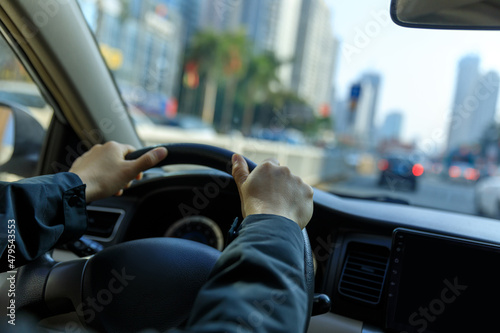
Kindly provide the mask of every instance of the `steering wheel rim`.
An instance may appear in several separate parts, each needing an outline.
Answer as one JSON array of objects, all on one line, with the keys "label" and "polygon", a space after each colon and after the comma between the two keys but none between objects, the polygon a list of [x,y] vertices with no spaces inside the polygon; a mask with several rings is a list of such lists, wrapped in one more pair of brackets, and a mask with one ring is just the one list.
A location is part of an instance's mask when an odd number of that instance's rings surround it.
[{"label": "steering wheel rim", "polygon": [[[149,151],[159,147],[163,147],[167,149],[168,153],[167,157],[156,165],[158,167],[169,165],[182,164],[189,164],[206,166],[212,168],[225,172],[231,175],[232,166],[231,159],[234,152],[222,148],[204,144],[182,143],[176,143],[174,144],[164,144],[152,146],[137,150],[127,155],[125,159],[130,160],[136,159]],[[250,171],[256,168],[257,164],[245,157],[247,163]]]},{"label": "steering wheel rim", "polygon": [[[162,146],[168,150],[168,154],[166,158],[157,165],[157,167],[176,164],[192,164],[210,167],[227,173],[232,176],[232,164],[231,159],[234,153],[229,150],[209,145],[189,143],[177,143],[173,144],[163,144],[140,149],[127,155],[126,159],[131,160],[136,159],[151,150]],[[304,259],[305,269],[304,273],[308,298],[308,313],[305,332],[308,326],[310,317],[312,313],[314,290],[314,268],[312,251],[306,227],[302,231],[304,243]],[[250,173],[256,168],[257,164],[249,159],[244,157],[248,165]]]}]

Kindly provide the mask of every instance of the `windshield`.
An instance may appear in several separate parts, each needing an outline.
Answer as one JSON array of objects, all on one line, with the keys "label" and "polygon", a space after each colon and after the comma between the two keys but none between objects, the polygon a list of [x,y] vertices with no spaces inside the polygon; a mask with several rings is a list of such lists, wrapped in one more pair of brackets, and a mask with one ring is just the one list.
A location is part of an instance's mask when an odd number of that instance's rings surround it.
[{"label": "windshield", "polygon": [[463,213],[500,217],[500,187],[497,172],[499,145],[496,110],[499,90],[498,32],[418,30],[398,27],[390,20],[388,0],[79,0],[82,10],[96,36],[103,54],[127,103],[139,134],[147,144],[175,142],[198,142],[219,146],[243,153],[257,162],[274,155],[310,184],[339,195],[400,202]]}]

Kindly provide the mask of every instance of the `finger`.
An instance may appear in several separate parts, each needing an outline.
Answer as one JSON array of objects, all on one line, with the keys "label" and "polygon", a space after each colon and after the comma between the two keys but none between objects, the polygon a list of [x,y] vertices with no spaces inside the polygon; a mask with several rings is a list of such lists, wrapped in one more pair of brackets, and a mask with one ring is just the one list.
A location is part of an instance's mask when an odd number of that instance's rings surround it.
[{"label": "finger", "polygon": [[143,172],[141,172],[136,176],[135,180],[139,181],[142,180],[143,176]]},{"label": "finger", "polygon": [[238,154],[234,154],[232,157],[232,164],[233,162],[232,172],[233,178],[234,178],[238,188],[239,190],[248,177],[249,175],[249,170],[248,165],[246,161],[242,156]]},{"label": "finger", "polygon": [[166,148],[162,147],[158,147],[146,153],[140,157],[135,160],[131,161],[134,165],[134,170],[138,173],[151,168],[158,164],[161,161],[166,158],[168,153]]},{"label": "finger", "polygon": [[133,152],[136,151],[136,148],[130,145],[123,144],[121,148],[122,148],[122,152],[124,157],[128,154]]},{"label": "finger", "polygon": [[122,196],[124,192],[124,190],[122,189],[118,191],[115,195],[116,196]]},{"label": "finger", "polygon": [[265,160],[261,163],[265,163],[267,162],[280,166],[280,162],[275,158],[269,158]]}]

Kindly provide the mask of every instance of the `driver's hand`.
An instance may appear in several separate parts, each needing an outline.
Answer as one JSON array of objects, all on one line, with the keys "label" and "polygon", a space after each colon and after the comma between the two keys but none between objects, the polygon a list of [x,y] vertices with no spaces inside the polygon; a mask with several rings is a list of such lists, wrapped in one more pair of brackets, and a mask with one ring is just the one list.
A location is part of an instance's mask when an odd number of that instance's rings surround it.
[{"label": "driver's hand", "polygon": [[250,174],[246,161],[241,155],[235,154],[232,159],[233,164],[232,173],[238,188],[242,204],[242,211],[243,217],[255,214],[272,214],[286,217],[294,221],[303,229],[311,219],[313,211],[313,191],[311,187],[303,182],[301,178],[293,175],[287,167],[280,166],[278,162],[274,160],[268,160],[259,165]]},{"label": "driver's hand", "polygon": [[125,160],[125,156],[136,150],[132,146],[121,144],[112,141],[102,145],[99,144],[94,146],[87,152],[75,160],[69,171],[78,175],[86,186],[86,201],[89,202],[115,195],[121,195],[124,188],[130,187],[130,182],[135,179],[140,179],[143,171],[153,167],[167,156],[167,150],[162,147],[152,150],[135,160],[129,161]]}]

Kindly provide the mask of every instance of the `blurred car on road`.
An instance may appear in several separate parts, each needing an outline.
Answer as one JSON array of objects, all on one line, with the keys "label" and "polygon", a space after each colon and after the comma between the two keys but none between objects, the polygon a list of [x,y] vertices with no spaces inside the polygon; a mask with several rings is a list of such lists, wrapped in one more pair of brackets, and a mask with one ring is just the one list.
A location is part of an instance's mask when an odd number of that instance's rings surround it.
[{"label": "blurred car on road", "polygon": [[378,165],[380,172],[378,183],[379,186],[385,186],[391,189],[400,189],[404,188],[413,191],[417,190],[417,178],[423,175],[424,171],[424,168],[421,164],[412,162],[409,158],[397,156],[391,156],[379,160]]},{"label": "blurred car on road", "polygon": [[457,181],[461,182],[470,183],[476,182],[480,177],[480,171],[470,163],[464,162],[453,162],[449,167],[447,171],[449,179],[453,181]]}]

